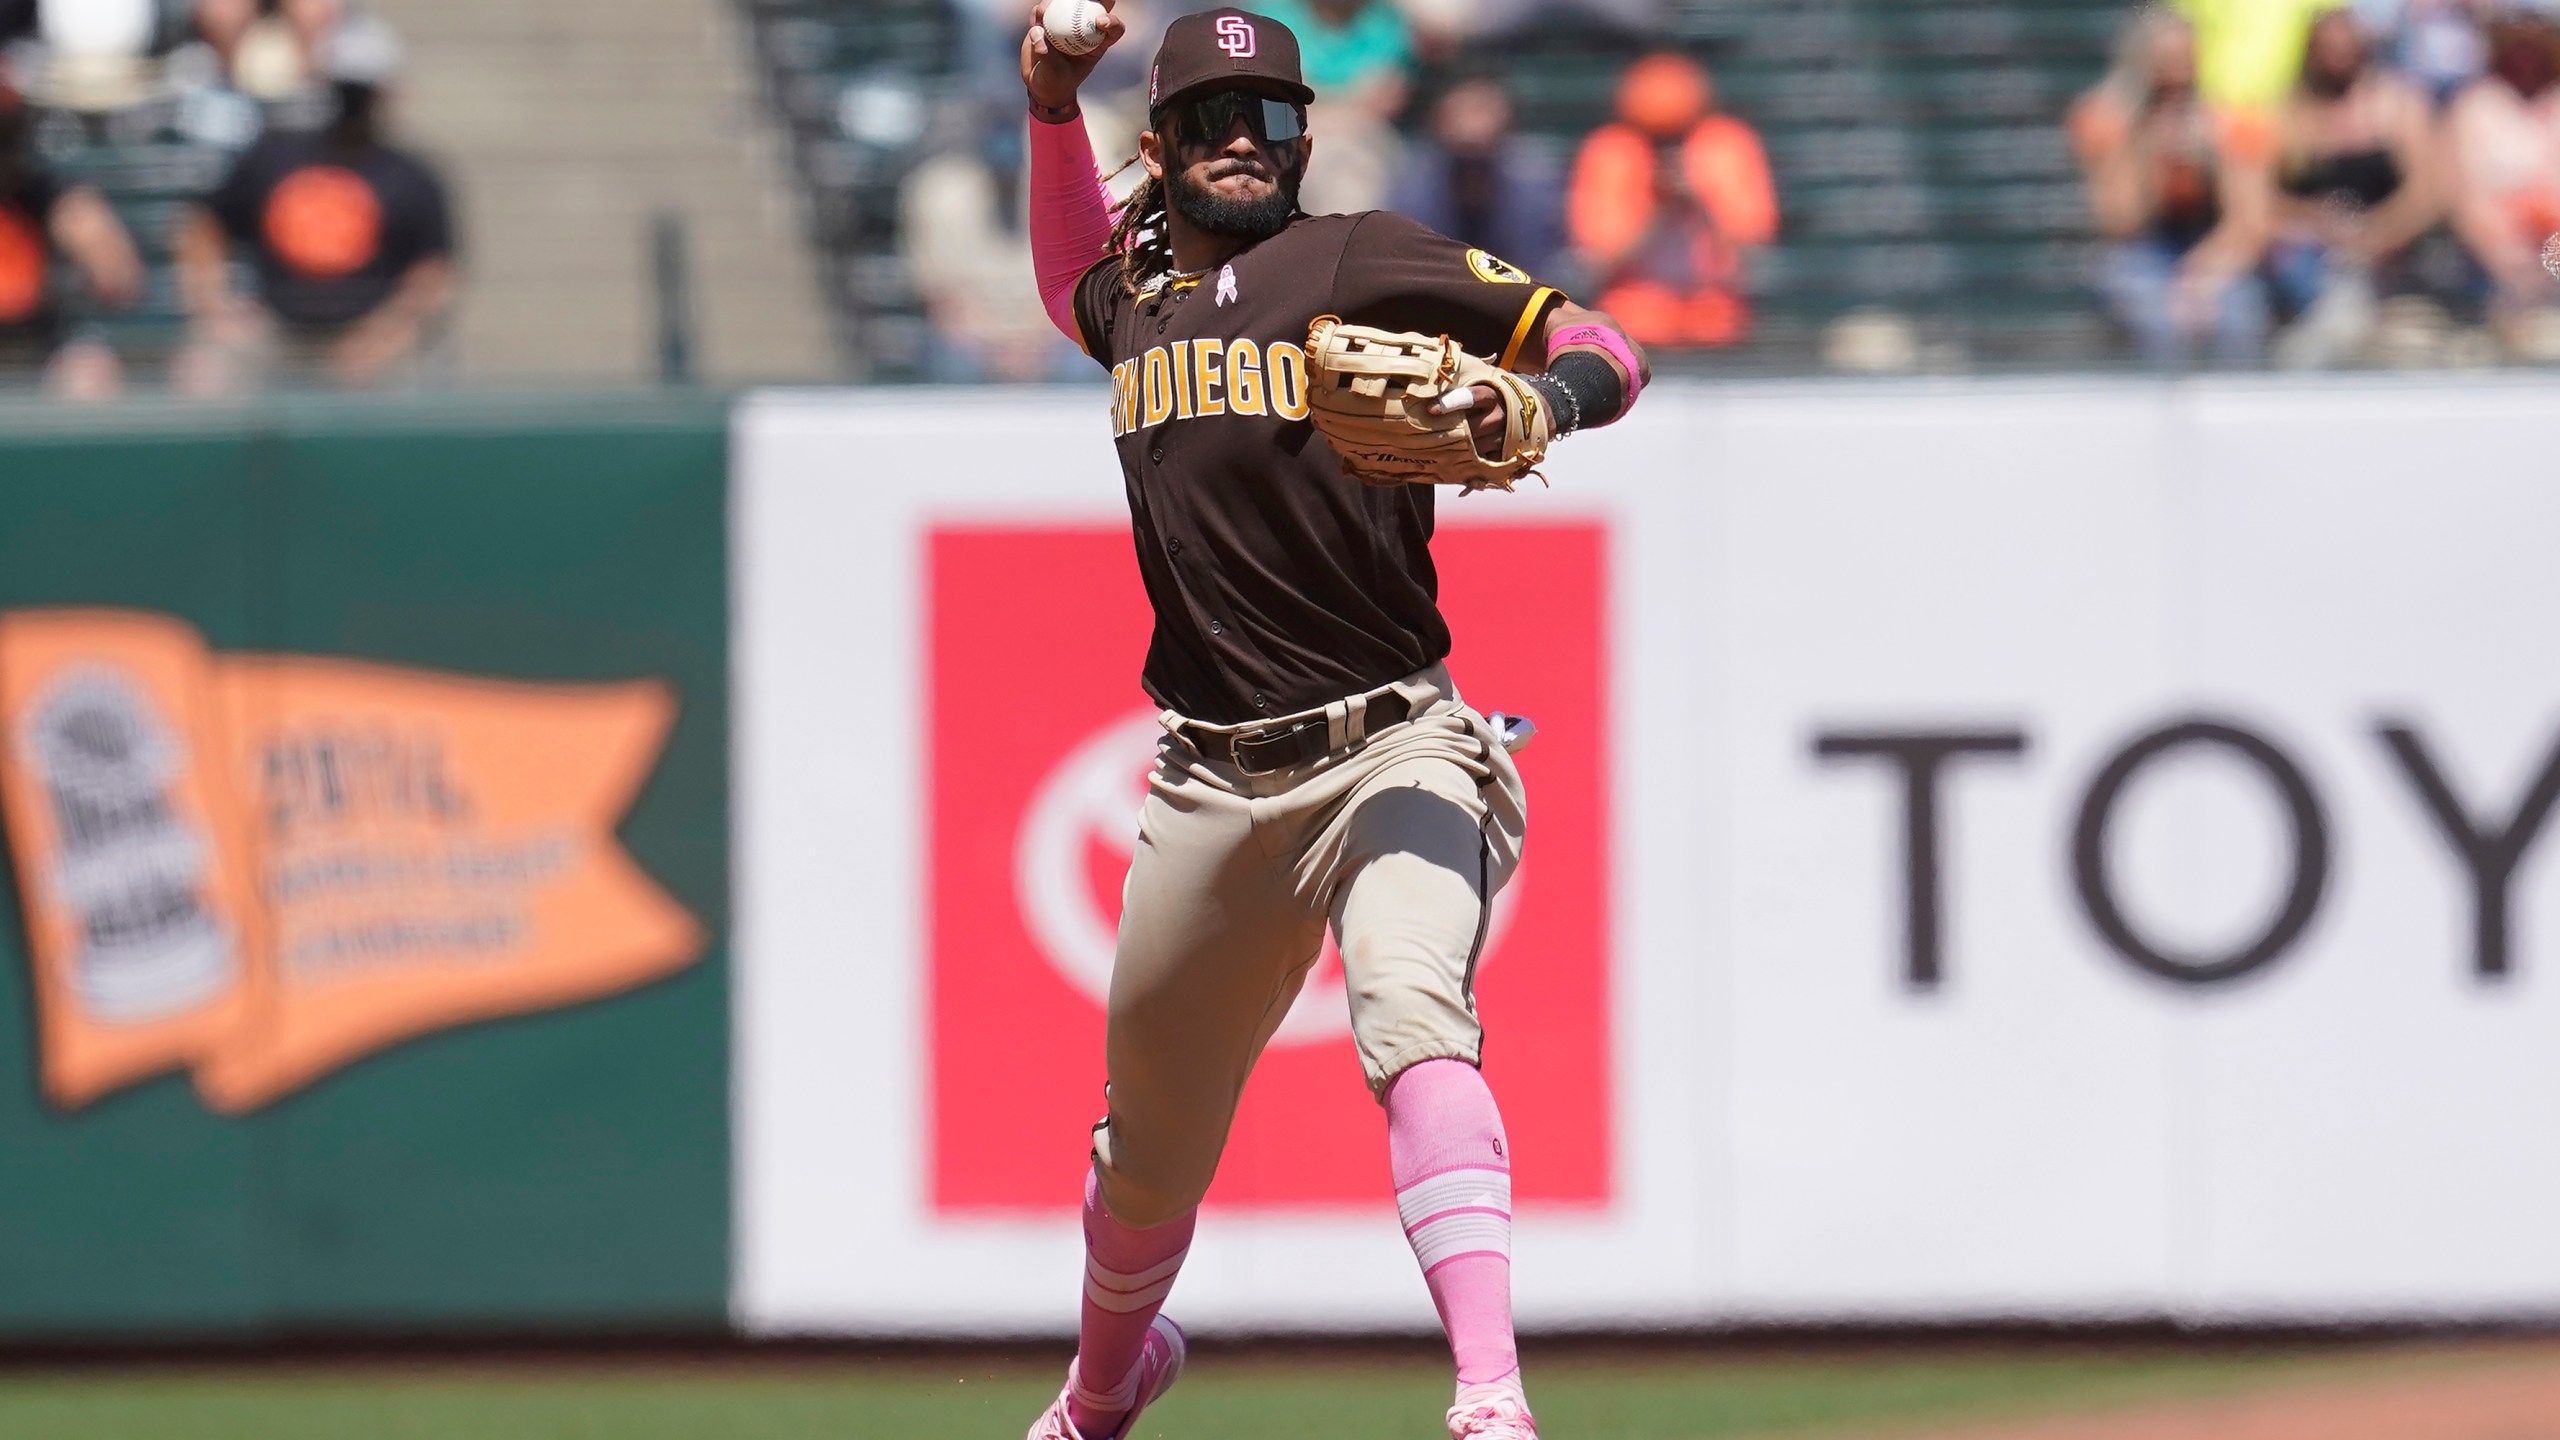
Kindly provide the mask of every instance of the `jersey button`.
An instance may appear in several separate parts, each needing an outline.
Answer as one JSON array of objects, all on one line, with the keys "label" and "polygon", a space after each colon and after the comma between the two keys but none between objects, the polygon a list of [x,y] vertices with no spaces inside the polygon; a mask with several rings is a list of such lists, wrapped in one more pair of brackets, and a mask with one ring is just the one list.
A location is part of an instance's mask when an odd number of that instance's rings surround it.
[{"label": "jersey button", "polygon": [[1167,541],[1167,549],[1170,554],[1177,556],[1181,553],[1183,546],[1178,537]]},{"label": "jersey button", "polygon": [[1223,634],[1223,625],[1219,622],[1214,620],[1209,623],[1208,628],[1209,632],[1213,635],[1218,635]]},{"label": "jersey button", "polygon": [[1269,710],[1271,706],[1265,695],[1257,691],[1252,698],[1252,702],[1257,709]]},{"label": "jersey button", "polygon": [[1164,458],[1164,452],[1161,446],[1152,448],[1149,456],[1153,462],[1161,464]]}]

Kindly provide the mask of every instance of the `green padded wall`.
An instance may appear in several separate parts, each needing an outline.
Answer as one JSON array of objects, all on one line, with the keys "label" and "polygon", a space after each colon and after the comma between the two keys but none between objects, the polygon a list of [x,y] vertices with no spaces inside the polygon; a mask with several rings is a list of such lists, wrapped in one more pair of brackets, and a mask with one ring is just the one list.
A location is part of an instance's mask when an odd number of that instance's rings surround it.
[{"label": "green padded wall", "polygon": [[704,402],[280,408],[233,415],[140,414],[93,435],[58,417],[0,414],[0,608],[69,604],[143,608],[183,617],[219,652],[277,650],[534,681],[663,678],[681,703],[663,755],[618,832],[628,851],[711,935],[707,953],[671,978],[596,1002],[437,1032],[374,1053],[263,1109],[234,1119],[210,1113],[182,1073],[152,1080],[66,1114],[38,1091],[30,978],[14,880],[0,892],[0,1338],[282,1334],[351,1327],[378,1331],[716,1328],[727,1321],[728,1209],[726,411]]}]

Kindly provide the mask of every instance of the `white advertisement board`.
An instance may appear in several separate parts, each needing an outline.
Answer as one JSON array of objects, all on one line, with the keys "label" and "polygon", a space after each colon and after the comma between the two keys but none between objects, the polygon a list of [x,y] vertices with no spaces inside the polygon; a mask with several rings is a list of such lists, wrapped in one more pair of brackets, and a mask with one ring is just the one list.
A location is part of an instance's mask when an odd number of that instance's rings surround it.
[{"label": "white advertisement board", "polygon": [[[2560,786],[2560,564],[2560,385],[2482,382],[1658,387],[1628,424],[1560,446],[1550,488],[1445,501],[1438,544],[1462,690],[1537,719],[1529,853],[1485,966],[1488,1067],[1519,1152],[1518,1303],[1524,1326],[1976,1318],[2356,1319],[2560,1314],[2560,889],[2542,833]],[[1100,391],[761,397],[742,409],[737,438],[737,1313],[755,1333],[1065,1333],[1075,1317],[1083,1128],[1101,1113],[1098,983],[1137,800],[1145,624]],[[1342,1036],[1340,990],[1317,983],[1263,1065],[1171,1310],[1206,1329],[1429,1328],[1433,1315],[1392,1216],[1381,1124]]]}]

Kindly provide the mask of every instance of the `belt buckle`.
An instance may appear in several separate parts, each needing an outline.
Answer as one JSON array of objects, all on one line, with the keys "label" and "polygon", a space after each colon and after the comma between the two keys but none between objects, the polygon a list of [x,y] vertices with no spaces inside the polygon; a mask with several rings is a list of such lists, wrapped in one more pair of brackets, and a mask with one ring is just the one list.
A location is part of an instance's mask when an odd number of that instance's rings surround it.
[{"label": "belt buckle", "polygon": [[1288,767],[1286,763],[1258,768],[1247,761],[1244,747],[1249,744],[1258,744],[1287,739],[1326,722],[1319,718],[1300,721],[1278,731],[1264,730],[1237,734],[1231,742],[1231,749],[1238,772],[1250,777],[1272,774]]}]

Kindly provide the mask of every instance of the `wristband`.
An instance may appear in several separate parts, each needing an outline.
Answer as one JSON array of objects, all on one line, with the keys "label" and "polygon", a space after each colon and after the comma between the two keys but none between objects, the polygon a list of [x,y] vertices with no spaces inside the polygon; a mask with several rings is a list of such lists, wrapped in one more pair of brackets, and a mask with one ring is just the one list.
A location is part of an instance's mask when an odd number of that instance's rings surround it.
[{"label": "wristband", "polygon": [[1548,403],[1551,411],[1558,417],[1554,432],[1557,439],[1569,436],[1581,428],[1583,415],[1580,397],[1558,377],[1549,372],[1521,377]]},{"label": "wristband", "polygon": [[1618,374],[1606,358],[1583,351],[1571,351],[1557,356],[1547,372],[1534,378],[1543,390],[1551,387],[1569,397],[1569,405],[1559,407],[1559,414],[1569,416],[1571,421],[1558,429],[1559,436],[1590,426],[1605,425],[1624,413],[1624,386]]},{"label": "wristband", "polygon": [[1616,361],[1624,372],[1623,395],[1614,411],[1598,423],[1605,424],[1622,417],[1635,403],[1642,385],[1642,369],[1631,344],[1616,330],[1595,323],[1583,323],[1562,328],[1549,339],[1550,356],[1568,347],[1587,347],[1600,350]]}]

